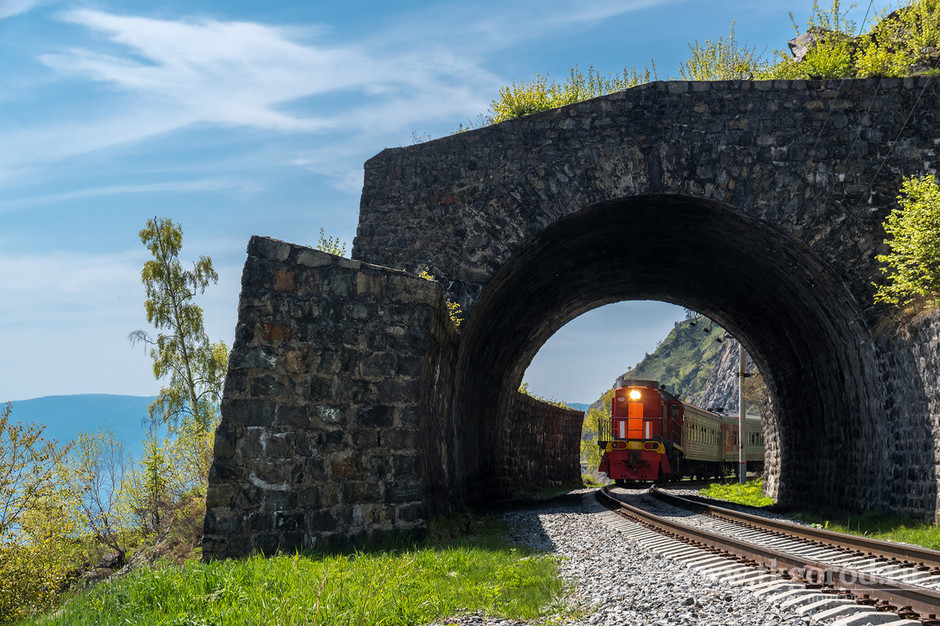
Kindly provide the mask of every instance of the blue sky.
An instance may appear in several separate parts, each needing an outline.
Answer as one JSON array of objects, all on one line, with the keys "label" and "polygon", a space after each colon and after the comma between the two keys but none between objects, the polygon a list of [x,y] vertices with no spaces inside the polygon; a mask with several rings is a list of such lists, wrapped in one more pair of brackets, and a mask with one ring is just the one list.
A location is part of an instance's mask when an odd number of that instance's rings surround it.
[{"label": "blue sky", "polygon": [[[154,3],[135,0],[0,0],[0,348],[0,401],[76,393],[154,395],[158,389],[146,351],[127,342],[127,333],[146,326],[139,270],[147,255],[136,235],[150,216],[170,217],[184,227],[183,260],[211,255],[221,280],[201,298],[210,338],[233,342],[240,273],[249,236],[257,234],[314,245],[321,229],[351,244],[357,222],[363,162],[386,147],[409,145],[418,137],[442,137],[486,111],[501,86],[542,75],[563,78],[574,64],[608,74],[654,62],[660,78],[678,76],[678,65],[688,57],[688,43],[726,36],[734,19],[737,39],[769,54],[795,35],[788,11],[803,25],[809,16],[810,0],[706,2],[702,0],[378,2],[360,0],[263,2],[194,0]],[[656,344],[682,315],[681,309],[654,303],[620,303],[583,315],[553,336],[534,361],[526,377],[536,394],[589,403]],[[851,13],[860,23],[868,4]],[[873,12],[889,4],[874,1]]]}]

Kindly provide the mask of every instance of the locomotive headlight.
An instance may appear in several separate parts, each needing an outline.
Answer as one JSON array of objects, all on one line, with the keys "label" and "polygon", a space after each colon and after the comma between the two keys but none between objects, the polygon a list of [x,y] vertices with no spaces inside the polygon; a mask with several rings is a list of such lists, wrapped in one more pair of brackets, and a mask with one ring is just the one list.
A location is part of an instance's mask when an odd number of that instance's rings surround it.
[{"label": "locomotive headlight", "polygon": [[640,399],[641,397],[641,393],[638,389],[634,389],[629,391],[628,395],[631,400],[636,401]]}]

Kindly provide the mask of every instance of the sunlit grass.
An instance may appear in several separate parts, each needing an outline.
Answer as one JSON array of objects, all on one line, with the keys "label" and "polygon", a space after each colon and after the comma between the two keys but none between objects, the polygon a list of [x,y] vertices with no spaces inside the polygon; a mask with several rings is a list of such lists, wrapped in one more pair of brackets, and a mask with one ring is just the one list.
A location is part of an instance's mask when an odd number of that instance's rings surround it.
[{"label": "sunlit grass", "polygon": [[840,516],[828,519],[822,515],[810,513],[797,513],[790,516],[799,521],[837,532],[863,536],[889,541],[900,542],[940,550],[940,528],[933,524],[928,524],[911,516],[890,514],[879,510],[873,510],[861,514]]},{"label": "sunlit grass", "polygon": [[723,500],[748,506],[763,507],[774,504],[773,500],[763,495],[762,486],[762,479],[755,479],[744,484],[732,483],[725,484],[714,483],[699,491],[699,495],[710,498]]},{"label": "sunlit grass", "polygon": [[[832,516],[827,517],[821,514],[808,512],[789,513],[789,517],[795,520],[832,531],[890,541],[899,542],[940,550],[940,528],[934,524],[929,524],[908,515],[892,515],[879,510],[874,510],[859,514]],[[762,481],[759,479],[742,485],[736,484],[713,484],[698,493],[703,496],[751,506],[762,507],[772,505],[774,501],[762,495]]]},{"label": "sunlit grass", "polygon": [[[531,619],[545,614],[564,589],[553,557],[511,547],[495,540],[491,531],[487,537],[445,545],[441,542],[344,554],[262,557],[206,563],[190,562],[182,566],[166,564],[134,573],[118,580],[102,584],[72,598],[53,615],[25,623],[82,625],[135,624],[186,626],[208,624],[420,624],[467,612],[519,619]],[[473,524],[461,522],[464,531]]]}]

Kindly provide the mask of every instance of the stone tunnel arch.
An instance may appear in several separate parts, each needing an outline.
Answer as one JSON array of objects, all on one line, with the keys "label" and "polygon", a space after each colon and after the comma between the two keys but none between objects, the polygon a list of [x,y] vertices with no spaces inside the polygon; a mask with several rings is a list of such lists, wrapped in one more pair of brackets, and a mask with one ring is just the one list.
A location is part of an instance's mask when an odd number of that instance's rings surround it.
[{"label": "stone tunnel arch", "polygon": [[[334,538],[424,528],[441,495],[455,494],[457,502],[510,495],[520,456],[532,474],[551,448],[528,431],[530,446],[513,446],[512,415],[532,409],[515,389],[530,358],[554,330],[583,311],[616,300],[650,298],[686,305],[713,318],[741,339],[767,378],[779,420],[779,498],[856,509],[879,507],[933,515],[939,510],[937,468],[940,464],[940,312],[902,325],[870,305],[884,218],[893,207],[902,177],[935,172],[940,124],[940,82],[934,77],[837,81],[659,82],[407,148],[386,149],[367,162],[352,260],[257,236],[250,241],[208,492],[203,552],[207,558],[308,547]],[[458,302],[470,317],[458,334],[448,322],[444,297]],[[616,244],[632,236],[643,236],[645,249]],[[424,269],[441,279],[437,285],[417,277]]]},{"label": "stone tunnel arch", "polygon": [[710,317],[741,339],[765,376],[774,399],[779,426],[779,463],[772,472],[786,504],[804,499],[844,501],[878,496],[865,491],[880,481],[854,482],[873,453],[879,425],[871,408],[879,403],[866,382],[873,379],[866,329],[856,327],[861,314],[852,295],[808,246],[769,224],[721,203],[679,195],[641,195],[596,204],[560,219],[523,243],[485,286],[464,329],[458,363],[457,395],[463,399],[459,421],[470,436],[459,445],[466,459],[479,459],[479,466],[464,463],[465,478],[472,492],[479,484],[473,477],[490,474],[489,491],[474,494],[490,501],[508,496],[499,491],[504,479],[519,474],[514,466],[513,442],[504,439],[514,415],[511,404],[526,368],[543,343],[566,322],[597,306],[628,299],[661,300],[689,307]]}]

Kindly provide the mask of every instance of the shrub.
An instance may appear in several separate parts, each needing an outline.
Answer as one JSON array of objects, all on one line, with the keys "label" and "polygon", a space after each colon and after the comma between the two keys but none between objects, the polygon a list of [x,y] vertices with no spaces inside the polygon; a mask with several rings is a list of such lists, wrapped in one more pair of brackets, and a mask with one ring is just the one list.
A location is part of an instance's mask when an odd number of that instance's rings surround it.
[{"label": "shrub", "polygon": [[732,22],[729,36],[720,38],[715,42],[709,39],[702,45],[697,41],[689,46],[693,56],[679,67],[680,76],[687,80],[741,80],[752,79],[766,72],[767,64],[760,59],[753,48],[741,47],[735,39],[734,22]]},{"label": "shrub", "polygon": [[898,198],[899,206],[888,215],[884,223],[884,228],[888,237],[884,243],[891,249],[887,254],[877,255],[876,260],[882,264],[881,272],[887,277],[887,284],[876,285],[875,302],[882,302],[902,306],[918,303],[935,306],[940,304],[940,187],[934,175],[919,177],[910,177],[903,182]]},{"label": "shrub", "polygon": [[647,68],[641,73],[632,68],[625,68],[620,76],[602,76],[591,65],[586,75],[576,66],[570,69],[568,79],[562,83],[551,82],[547,76],[536,75],[536,79],[529,83],[523,81],[500,89],[499,98],[491,102],[489,121],[495,123],[570,104],[629,88],[650,80],[651,70]]}]

